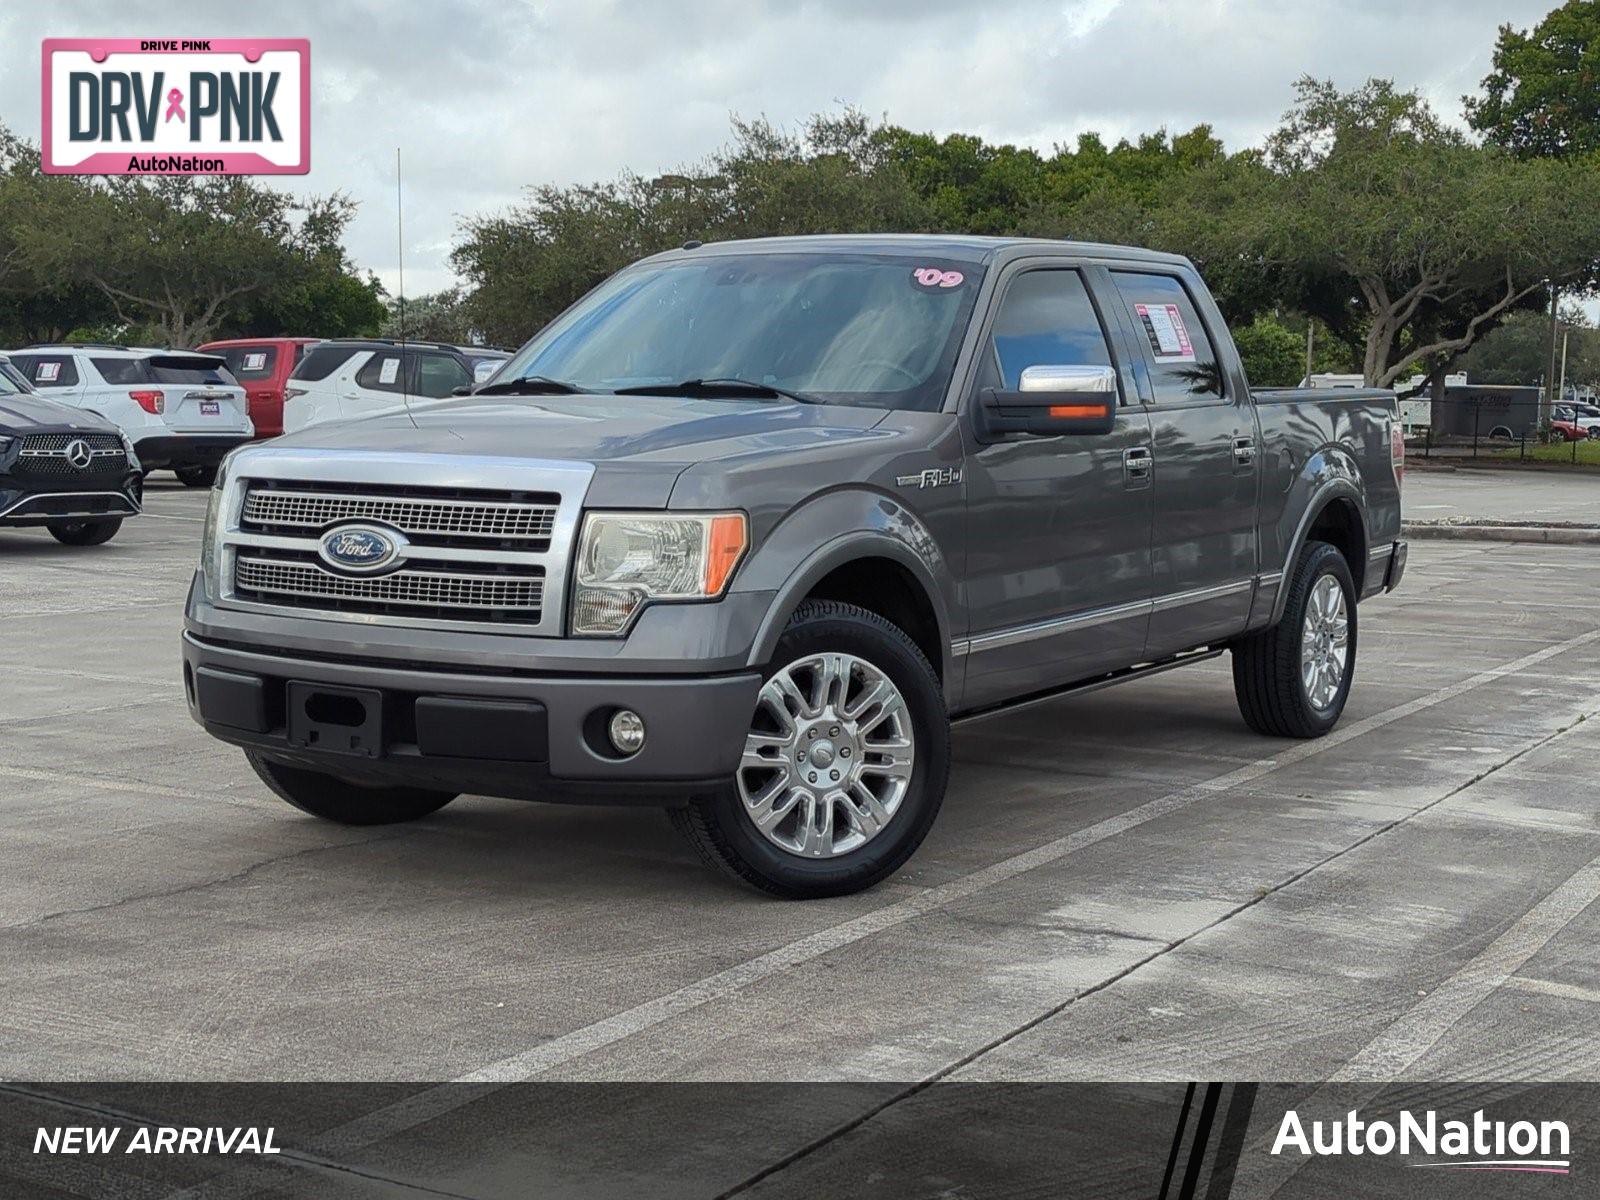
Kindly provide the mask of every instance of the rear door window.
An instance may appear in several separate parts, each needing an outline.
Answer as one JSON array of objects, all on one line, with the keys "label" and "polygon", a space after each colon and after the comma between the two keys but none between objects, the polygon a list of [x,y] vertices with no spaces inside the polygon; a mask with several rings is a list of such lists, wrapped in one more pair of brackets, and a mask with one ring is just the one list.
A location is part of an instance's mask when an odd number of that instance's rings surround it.
[{"label": "rear door window", "polygon": [[422,396],[433,398],[444,398],[452,395],[456,388],[473,385],[474,380],[472,374],[461,360],[451,356],[434,353],[421,353],[416,356],[416,376],[415,391]]},{"label": "rear door window", "polygon": [[997,384],[1007,390],[1018,390],[1022,373],[1027,367],[1074,365],[1109,367],[1113,364],[1106,336],[1080,273],[1073,269],[1039,269],[1026,272],[1014,278],[1008,286],[990,331],[986,368],[989,387]]},{"label": "rear door window", "polygon": [[59,388],[75,386],[80,382],[80,375],[71,355],[45,355],[17,355],[12,358],[13,363],[36,388]]},{"label": "rear door window", "polygon": [[151,382],[144,360],[92,357],[89,361],[107,384],[120,385],[138,384]]},{"label": "rear door window", "polygon": [[1226,391],[1217,351],[1183,281],[1174,275],[1147,272],[1111,271],[1112,280],[1124,303],[1137,340],[1141,340],[1156,405],[1214,403],[1225,396]]},{"label": "rear door window", "polygon": [[359,346],[345,346],[323,345],[309,348],[292,373],[291,378],[298,380],[318,381],[328,378],[358,352]]},{"label": "rear door window", "polygon": [[358,371],[355,378],[356,385],[364,389],[399,393],[404,391],[404,382],[401,357],[398,351],[376,352]]},{"label": "rear door window", "polygon": [[230,373],[242,383],[258,382],[272,378],[277,359],[277,348],[272,346],[252,346],[230,347],[216,351],[224,360]]}]

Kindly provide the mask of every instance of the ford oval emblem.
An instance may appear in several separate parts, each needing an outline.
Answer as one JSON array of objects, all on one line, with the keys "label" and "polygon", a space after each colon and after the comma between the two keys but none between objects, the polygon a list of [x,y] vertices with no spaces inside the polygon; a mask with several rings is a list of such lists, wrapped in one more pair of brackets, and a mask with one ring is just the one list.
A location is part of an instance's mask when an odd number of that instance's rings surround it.
[{"label": "ford oval emblem", "polygon": [[403,539],[396,533],[365,526],[344,526],[331,530],[322,537],[318,552],[325,562],[347,572],[368,573],[380,570],[392,564],[399,556],[403,548]]}]

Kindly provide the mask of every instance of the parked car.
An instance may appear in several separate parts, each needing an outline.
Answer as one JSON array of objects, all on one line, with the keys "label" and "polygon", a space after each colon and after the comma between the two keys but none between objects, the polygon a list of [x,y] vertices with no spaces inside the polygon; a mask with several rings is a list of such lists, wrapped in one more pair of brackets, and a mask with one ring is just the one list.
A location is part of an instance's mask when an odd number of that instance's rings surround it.
[{"label": "parked car", "polygon": [[1392,391],[1252,391],[1219,310],[1188,259],[1136,249],[1012,238],[869,236],[776,239],[685,248],[642,261],[606,282],[540,333],[470,399],[314,429],[232,455],[213,499],[181,644],[189,709],[210,734],[241,747],[267,787],[296,807],[336,822],[377,824],[421,818],[462,794],[663,804],[705,860],[765,891],[794,898],[855,892],[896,872],[928,832],[947,789],[951,720],[1137,678],[1229,652],[1243,720],[1261,735],[1303,738],[1329,733],[1345,708],[1356,660],[1359,601],[1399,584],[1408,554],[1399,532],[1403,442]]},{"label": "parked car", "polygon": [[283,432],[283,415],[284,393],[288,378],[309,347],[317,344],[321,339],[298,337],[223,340],[208,343],[198,348],[200,352],[214,354],[223,359],[230,374],[245,390],[249,413],[257,439],[276,437]]},{"label": "parked car", "polygon": [[129,435],[144,470],[171,469],[185,485],[210,487],[223,455],[254,437],[243,389],[231,378],[222,359],[193,352],[94,344],[35,345],[9,354],[13,364],[36,389],[58,403],[100,414]]},{"label": "parked car", "polygon": [[140,513],[142,473],[130,441],[115,425],[98,415],[48,400],[36,393],[6,357],[0,355],[0,528],[44,526],[59,542],[74,546],[101,545],[113,539],[124,518]]},{"label": "parked car", "polygon": [[1570,411],[1563,417],[1558,410],[1552,415],[1551,428],[1552,433],[1563,440],[1568,442],[1584,440],[1589,436],[1589,432],[1576,422],[1573,415]]},{"label": "parked car", "polygon": [[488,381],[511,355],[510,351],[484,347],[462,346],[455,347],[462,353],[472,368],[474,384],[480,384]]},{"label": "parked car", "polygon": [[312,346],[292,373],[286,387],[283,425],[285,432],[294,432],[325,421],[350,419],[404,410],[411,404],[441,400],[473,387],[474,365],[457,347],[445,344],[385,339],[334,339]]}]

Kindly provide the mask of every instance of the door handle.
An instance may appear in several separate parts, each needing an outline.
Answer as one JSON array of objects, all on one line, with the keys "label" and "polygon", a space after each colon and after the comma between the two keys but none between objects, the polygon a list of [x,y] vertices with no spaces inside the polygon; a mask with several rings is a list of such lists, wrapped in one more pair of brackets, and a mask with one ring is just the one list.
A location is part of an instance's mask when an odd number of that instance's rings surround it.
[{"label": "door handle", "polygon": [[1153,456],[1149,446],[1138,446],[1126,449],[1123,453],[1123,464],[1125,485],[1129,487],[1141,487],[1150,480],[1153,464]]},{"label": "door handle", "polygon": [[1235,437],[1232,443],[1232,449],[1233,457],[1237,467],[1245,468],[1253,465],[1255,458],[1255,446],[1254,439],[1249,437]]}]

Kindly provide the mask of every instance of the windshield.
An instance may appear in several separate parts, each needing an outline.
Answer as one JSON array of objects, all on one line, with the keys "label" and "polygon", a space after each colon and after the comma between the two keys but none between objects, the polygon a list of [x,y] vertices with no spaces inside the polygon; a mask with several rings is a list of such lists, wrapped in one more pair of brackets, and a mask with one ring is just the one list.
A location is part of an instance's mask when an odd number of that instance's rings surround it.
[{"label": "windshield", "polygon": [[640,266],[617,275],[581,301],[515,354],[496,376],[496,384],[536,375],[564,381],[587,391],[674,384],[688,380],[740,380],[796,392],[830,402],[904,409],[937,410],[981,277],[981,267],[895,255],[768,253],[727,255]]},{"label": "windshield", "polygon": [[7,360],[0,360],[0,395],[23,394],[32,390],[24,379]]}]

